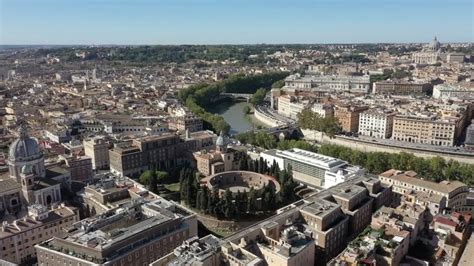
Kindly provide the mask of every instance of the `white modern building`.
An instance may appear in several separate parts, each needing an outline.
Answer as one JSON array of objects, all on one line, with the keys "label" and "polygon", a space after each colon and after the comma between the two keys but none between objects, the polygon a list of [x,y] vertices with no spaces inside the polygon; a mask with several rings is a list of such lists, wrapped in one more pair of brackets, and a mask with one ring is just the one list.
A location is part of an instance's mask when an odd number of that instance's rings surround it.
[{"label": "white modern building", "polygon": [[280,169],[287,169],[290,164],[293,172],[293,178],[297,181],[312,187],[321,187],[328,188],[345,181],[362,175],[365,173],[365,169],[355,166],[349,165],[346,161],[312,152],[295,148],[283,151],[279,150],[270,150],[260,153],[260,155],[268,164],[270,166],[276,163]]},{"label": "white modern building", "polygon": [[390,110],[374,109],[370,109],[359,114],[359,134],[361,135],[379,138],[383,139],[387,139],[391,137],[393,128],[393,120],[396,113]]},{"label": "white modern building", "polygon": [[469,88],[460,86],[459,85],[445,84],[441,84],[439,85],[435,85],[433,89],[433,98],[442,99],[450,99],[454,98],[463,99],[470,98],[474,99],[474,89]]}]

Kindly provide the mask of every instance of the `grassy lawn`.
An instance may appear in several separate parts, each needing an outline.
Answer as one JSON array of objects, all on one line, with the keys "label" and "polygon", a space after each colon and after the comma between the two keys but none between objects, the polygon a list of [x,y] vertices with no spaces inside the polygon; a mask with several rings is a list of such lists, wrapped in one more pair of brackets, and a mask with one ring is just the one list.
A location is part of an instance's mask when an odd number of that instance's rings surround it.
[{"label": "grassy lawn", "polygon": [[171,191],[176,192],[180,191],[180,186],[179,182],[177,183],[167,184],[166,183],[165,188]]}]

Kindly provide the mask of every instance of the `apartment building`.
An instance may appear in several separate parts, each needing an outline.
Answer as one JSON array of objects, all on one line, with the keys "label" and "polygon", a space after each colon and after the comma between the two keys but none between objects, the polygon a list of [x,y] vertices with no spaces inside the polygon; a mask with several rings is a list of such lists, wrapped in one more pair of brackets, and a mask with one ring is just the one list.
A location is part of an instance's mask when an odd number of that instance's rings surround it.
[{"label": "apartment building", "polygon": [[373,87],[373,94],[400,95],[425,95],[430,94],[433,90],[433,85],[429,83],[416,82],[398,81],[381,81],[377,82],[374,82]]},{"label": "apartment building", "polygon": [[297,115],[305,108],[309,106],[310,102],[308,100],[301,97],[296,96],[284,95],[283,95],[278,97],[278,110],[277,108],[278,113],[286,117],[294,119],[297,119]]},{"label": "apartment building", "polygon": [[39,265],[54,265],[58,264],[69,265],[141,265],[148,264],[169,253],[187,239],[197,235],[197,222],[196,217],[175,205],[162,199],[151,201],[146,201],[141,198],[127,203],[118,208],[103,213],[94,217],[85,219],[73,224],[64,237],[54,237],[35,246]]},{"label": "apartment building", "polygon": [[337,255],[344,247],[348,232],[349,224],[349,218],[345,216],[340,206],[337,204],[331,201],[323,199],[316,199],[311,204],[301,209],[301,214],[306,224],[311,228],[314,233],[314,237],[316,241],[316,245],[322,249],[324,254],[330,257]]},{"label": "apartment building", "polygon": [[299,74],[294,74],[285,78],[285,87],[290,88],[312,90],[317,90],[320,88],[329,89],[332,91],[344,91],[358,93],[369,93],[371,84],[369,75],[362,76],[330,75],[308,75],[302,76]]},{"label": "apartment building", "polygon": [[333,117],[334,115],[334,107],[330,104],[318,103],[316,103],[312,105],[311,110],[312,111],[317,114],[324,118],[329,117]]},{"label": "apartment building", "polygon": [[371,217],[373,209],[374,199],[369,196],[368,191],[365,187],[353,184],[349,184],[349,185],[332,189],[331,190],[331,195],[334,200],[340,205],[345,215],[349,217],[349,221],[348,234],[357,234],[361,232],[371,221]]},{"label": "apartment building", "polygon": [[171,117],[168,126],[170,130],[175,130],[180,132],[184,132],[187,130],[190,132],[195,132],[204,130],[203,129],[203,122],[201,118],[197,116],[188,114],[181,116],[177,116]]},{"label": "apartment building", "polygon": [[11,222],[5,221],[1,224],[0,239],[0,258],[13,263],[20,264],[30,264],[36,257],[35,245],[52,237],[52,236],[61,234],[67,228],[79,220],[79,214],[76,208],[60,205],[51,209],[39,204],[34,204],[27,207],[28,214],[20,219],[16,219]]},{"label": "apartment building", "polygon": [[180,265],[188,264],[189,265],[218,266],[220,265],[220,239],[211,234],[207,235],[207,236],[200,238],[196,236],[184,241],[183,244],[174,249],[174,251],[151,263],[151,266]]},{"label": "apartment building", "polygon": [[59,156],[62,157],[65,161],[66,165],[70,173],[71,180],[76,181],[80,181],[85,182],[89,180],[93,177],[92,172],[92,160],[90,157],[86,156]]},{"label": "apartment building", "polygon": [[448,55],[447,53],[446,61],[449,63],[464,63],[466,58],[465,54],[459,53],[449,53]]},{"label": "apartment building", "polygon": [[135,146],[130,142],[125,142],[121,143],[115,144],[113,148],[109,150],[110,166],[111,172],[120,176],[130,176],[137,175],[145,171],[148,168],[144,166],[143,167],[141,157],[141,152],[139,148]]},{"label": "apartment building", "polygon": [[429,144],[443,146],[454,146],[460,133],[461,123],[462,119],[460,118],[443,119],[432,116],[400,115],[396,115],[393,120],[393,128],[392,139],[413,143]]},{"label": "apartment building", "polygon": [[435,247],[439,247],[439,249],[443,251],[444,256],[442,256],[438,261],[449,261],[453,263],[453,265],[457,265],[463,253],[468,252],[465,248],[467,242],[471,235],[471,229],[470,225],[472,220],[472,215],[468,214],[463,214],[456,212],[449,214],[439,214],[434,217],[433,220],[432,226],[436,234],[436,237],[433,243]]},{"label": "apartment building", "polygon": [[438,84],[440,85],[435,85],[433,89],[433,98],[440,99],[448,99],[446,100],[458,98],[459,99],[474,99],[474,90],[473,88],[463,87],[458,85],[450,84]]},{"label": "apartment building", "polygon": [[359,128],[359,117],[362,112],[368,109],[368,107],[367,106],[345,105],[347,104],[337,105],[336,103],[334,116],[339,120],[339,121],[343,131],[346,132],[358,132]]},{"label": "apartment building", "polygon": [[423,229],[428,227],[429,223],[431,219],[428,215],[429,210],[425,207],[414,203],[408,203],[404,202],[395,208],[383,206],[373,215],[371,223],[372,228],[379,229],[386,226],[400,227],[409,232],[410,245],[414,245]]},{"label": "apartment building", "polygon": [[396,113],[390,110],[378,109],[371,109],[360,113],[359,118],[359,134],[362,135],[367,136],[384,139],[387,139],[391,137],[393,129],[393,121]]},{"label": "apartment building", "polygon": [[470,190],[464,183],[457,181],[442,181],[438,183],[422,179],[418,177],[416,172],[412,171],[408,171],[404,172],[399,170],[391,169],[379,175],[379,178],[383,184],[390,185],[392,186],[394,192],[400,197],[406,193],[413,190],[441,196],[446,198],[446,207],[452,210],[460,210],[466,203],[466,199]]},{"label": "apartment building", "polygon": [[137,135],[152,134],[160,134],[168,131],[168,125],[156,119],[150,119],[139,117],[134,117],[127,115],[101,114],[91,118],[85,118],[81,119],[81,123],[83,128],[87,131],[98,132],[104,132],[110,134]]},{"label": "apartment building", "polygon": [[180,139],[179,135],[171,134],[162,134],[162,135],[142,137],[134,139],[130,142],[117,144],[109,151],[110,167],[112,172],[121,176],[138,175],[145,171],[155,167],[159,169],[176,166],[186,146],[184,142]]},{"label": "apartment building", "polygon": [[109,149],[109,144],[104,138],[96,137],[93,138],[84,140],[83,143],[85,155],[92,159],[92,166],[93,170],[102,170],[110,168]]}]

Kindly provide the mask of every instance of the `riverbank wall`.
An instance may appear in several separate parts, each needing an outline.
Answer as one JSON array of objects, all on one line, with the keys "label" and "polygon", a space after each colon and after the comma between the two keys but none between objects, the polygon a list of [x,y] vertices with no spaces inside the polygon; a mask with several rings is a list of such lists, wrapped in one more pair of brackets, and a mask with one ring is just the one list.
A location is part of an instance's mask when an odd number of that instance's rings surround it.
[{"label": "riverbank wall", "polygon": [[257,120],[266,125],[269,127],[275,127],[280,125],[280,123],[274,119],[263,113],[256,108],[255,108],[254,112],[254,116]]},{"label": "riverbank wall", "polygon": [[455,160],[462,163],[467,163],[471,164],[474,163],[474,153],[472,156],[468,155],[458,154],[436,151],[432,151],[415,148],[411,148],[408,146],[401,147],[379,143],[375,143],[367,141],[361,140],[351,139],[337,136],[334,138],[330,138],[320,132],[311,130],[302,130],[305,140],[314,141],[318,143],[322,143],[339,145],[365,152],[380,152],[395,153],[406,152],[415,154],[417,156],[424,158],[430,158],[434,157],[439,156],[447,160]]}]

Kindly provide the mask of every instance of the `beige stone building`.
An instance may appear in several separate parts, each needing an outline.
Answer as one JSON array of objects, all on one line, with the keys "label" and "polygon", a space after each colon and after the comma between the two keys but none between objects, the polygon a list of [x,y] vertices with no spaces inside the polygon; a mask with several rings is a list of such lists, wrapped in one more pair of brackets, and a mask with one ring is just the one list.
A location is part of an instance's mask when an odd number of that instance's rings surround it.
[{"label": "beige stone building", "polygon": [[411,191],[420,191],[425,193],[438,195],[446,198],[446,207],[455,210],[461,209],[466,203],[466,199],[470,189],[463,183],[459,181],[442,181],[438,183],[422,179],[418,177],[416,172],[412,171],[407,171],[405,172],[392,169],[379,175],[379,178],[383,184],[390,185],[392,186],[394,192],[400,196]]},{"label": "beige stone building", "polygon": [[110,164],[108,148],[109,144],[107,142],[104,138],[95,137],[95,138],[88,139],[83,141],[84,151],[86,156],[90,157],[92,160],[92,166],[93,170],[99,170],[108,169]]},{"label": "beige stone building", "polygon": [[398,115],[394,117],[392,139],[408,142],[444,146],[454,146],[464,124],[461,118],[445,119],[438,119],[434,117],[428,117],[409,115]]},{"label": "beige stone building", "polygon": [[55,235],[58,235],[64,232],[64,229],[69,227],[74,223],[79,221],[79,215],[77,210],[72,207],[67,207],[63,205],[50,209],[42,205],[36,204],[28,207],[28,215],[23,218],[14,220],[10,222],[4,220],[0,232],[0,258],[18,264],[24,263],[29,264],[36,256],[35,245],[50,238]]},{"label": "beige stone building", "polygon": [[380,81],[378,82],[374,82],[373,87],[373,93],[376,94],[399,95],[425,95],[431,92],[433,88],[432,84],[428,83],[417,82],[397,81]]},{"label": "beige stone building", "polygon": [[161,135],[143,137],[134,139],[130,142],[128,142],[117,144],[109,151],[110,165],[111,171],[116,174],[122,176],[135,176],[154,167],[158,169],[162,169],[175,166],[178,164],[178,159],[181,158],[182,154],[186,147],[185,142],[181,140],[179,135],[166,133]]},{"label": "beige stone building", "polygon": [[187,130],[190,132],[195,132],[204,130],[203,129],[203,122],[201,118],[197,116],[188,114],[180,116],[175,116],[171,118],[168,125],[170,130],[175,130],[180,132],[184,132]]}]

